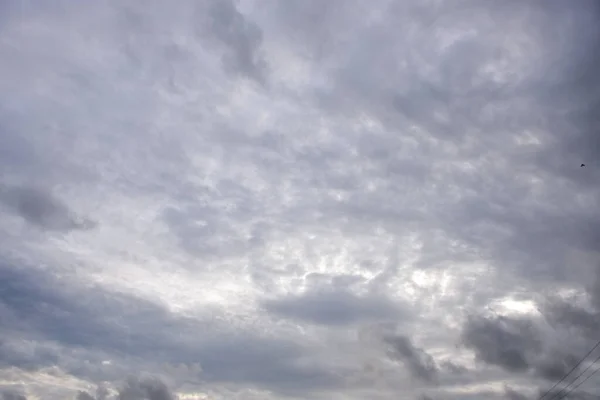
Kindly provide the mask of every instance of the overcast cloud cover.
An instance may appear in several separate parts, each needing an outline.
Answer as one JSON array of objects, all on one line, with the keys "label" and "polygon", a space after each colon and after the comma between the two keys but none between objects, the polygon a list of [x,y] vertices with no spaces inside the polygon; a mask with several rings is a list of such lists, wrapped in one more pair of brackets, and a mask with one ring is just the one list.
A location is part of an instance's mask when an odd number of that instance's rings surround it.
[{"label": "overcast cloud cover", "polygon": [[[4,399],[152,400],[181,399],[534,399],[573,366],[600,337],[600,3],[595,0],[374,0],[178,0],[29,1],[0,1],[0,394]],[[585,399],[600,393],[599,379],[590,379],[572,398]]]}]

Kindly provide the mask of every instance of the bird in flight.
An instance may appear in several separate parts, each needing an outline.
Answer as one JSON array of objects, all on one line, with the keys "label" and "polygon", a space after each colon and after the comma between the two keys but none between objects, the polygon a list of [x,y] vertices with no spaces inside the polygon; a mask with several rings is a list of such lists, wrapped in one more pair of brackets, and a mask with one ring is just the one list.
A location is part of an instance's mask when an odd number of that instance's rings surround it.
[{"label": "bird in flight", "polygon": [[585,164],[582,163],[580,167],[585,167]]}]

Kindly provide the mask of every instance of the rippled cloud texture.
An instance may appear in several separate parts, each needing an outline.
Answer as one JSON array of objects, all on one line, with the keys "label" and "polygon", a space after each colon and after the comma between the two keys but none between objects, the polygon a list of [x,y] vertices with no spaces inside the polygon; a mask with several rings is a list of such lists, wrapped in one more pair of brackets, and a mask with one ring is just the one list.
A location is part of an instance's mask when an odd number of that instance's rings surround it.
[{"label": "rippled cloud texture", "polygon": [[[218,0],[169,2],[164,0],[38,1],[2,1],[0,13],[0,392],[4,399],[153,400],[178,399],[528,399],[551,387],[600,337],[600,5],[597,1],[385,0]],[[577,399],[600,393],[593,379],[578,389]]]}]

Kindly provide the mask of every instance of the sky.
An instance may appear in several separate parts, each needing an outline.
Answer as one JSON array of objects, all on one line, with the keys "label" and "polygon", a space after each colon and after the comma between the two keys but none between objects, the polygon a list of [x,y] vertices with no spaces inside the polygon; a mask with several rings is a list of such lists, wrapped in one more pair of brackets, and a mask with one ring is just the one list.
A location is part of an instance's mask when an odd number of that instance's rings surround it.
[{"label": "sky", "polygon": [[[535,399],[568,371],[600,338],[600,4],[594,0],[563,1],[555,0],[327,0],[100,0],[0,1],[0,395],[3,400],[288,400],[374,400]],[[600,394],[600,379],[591,379],[570,397],[584,400]]]}]

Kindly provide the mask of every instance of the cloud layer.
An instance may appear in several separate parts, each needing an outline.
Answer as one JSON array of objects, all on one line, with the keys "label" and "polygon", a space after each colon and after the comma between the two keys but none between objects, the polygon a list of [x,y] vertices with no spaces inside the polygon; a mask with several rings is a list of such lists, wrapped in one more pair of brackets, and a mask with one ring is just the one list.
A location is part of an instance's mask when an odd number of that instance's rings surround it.
[{"label": "cloud layer", "polygon": [[[574,366],[600,335],[600,116],[600,8],[596,1],[451,1],[383,0],[373,4],[351,0],[213,0],[205,2],[125,1],[81,2],[60,0],[51,4],[28,2],[0,4],[0,226],[0,386],[3,398],[94,399],[382,399],[535,398]],[[597,390],[592,379],[572,395],[584,399]]]}]

